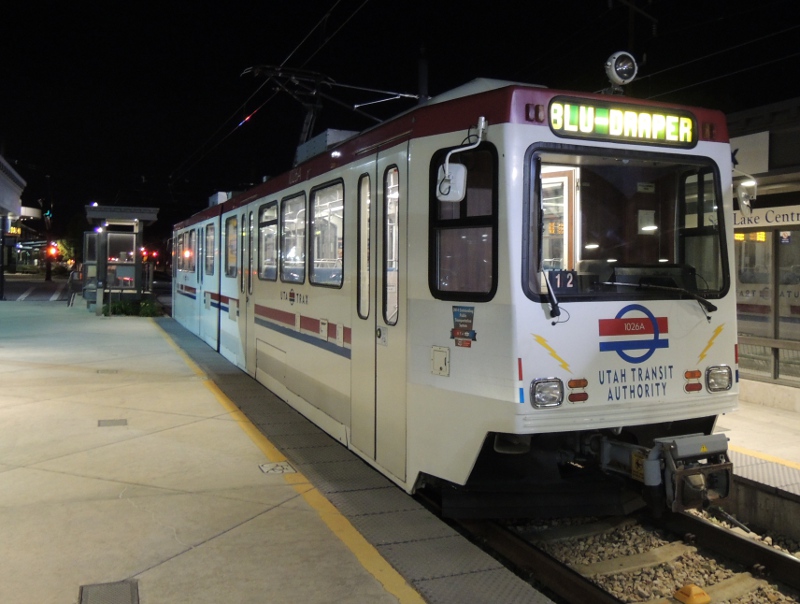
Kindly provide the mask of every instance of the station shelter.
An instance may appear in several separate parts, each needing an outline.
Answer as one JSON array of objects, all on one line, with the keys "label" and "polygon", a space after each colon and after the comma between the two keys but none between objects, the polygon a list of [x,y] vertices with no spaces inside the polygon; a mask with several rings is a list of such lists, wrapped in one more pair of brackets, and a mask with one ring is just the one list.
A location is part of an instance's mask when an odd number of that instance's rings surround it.
[{"label": "station shelter", "polygon": [[800,411],[796,388],[800,387],[800,97],[728,115],[728,123],[734,165],[733,182],[735,202],[734,235],[739,355],[740,399]]},{"label": "station shelter", "polygon": [[86,205],[86,216],[90,224],[96,225],[95,230],[84,233],[83,295],[88,307],[94,305],[98,314],[102,312],[103,305],[115,300],[140,300],[151,293],[153,282],[152,265],[144,263],[142,256],[144,227],[156,221],[158,212],[157,208]]}]

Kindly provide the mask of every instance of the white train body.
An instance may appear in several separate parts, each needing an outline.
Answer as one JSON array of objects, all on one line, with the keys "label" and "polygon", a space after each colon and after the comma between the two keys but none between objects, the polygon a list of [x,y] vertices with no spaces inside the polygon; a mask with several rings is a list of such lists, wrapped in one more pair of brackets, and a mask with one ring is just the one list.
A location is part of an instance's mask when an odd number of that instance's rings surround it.
[{"label": "white train body", "polygon": [[[324,151],[291,171],[185,220],[175,229],[174,316],[182,324],[409,492],[433,478],[459,485],[467,483],[483,448],[498,454],[571,447],[575,458],[585,458],[584,435],[628,435],[626,441],[650,447],[654,438],[686,433],[711,434],[716,417],[734,409],[738,400],[730,154],[724,117],[716,112],[656,104],[615,96],[583,95],[481,79]],[[451,179],[442,180],[445,162]]]}]

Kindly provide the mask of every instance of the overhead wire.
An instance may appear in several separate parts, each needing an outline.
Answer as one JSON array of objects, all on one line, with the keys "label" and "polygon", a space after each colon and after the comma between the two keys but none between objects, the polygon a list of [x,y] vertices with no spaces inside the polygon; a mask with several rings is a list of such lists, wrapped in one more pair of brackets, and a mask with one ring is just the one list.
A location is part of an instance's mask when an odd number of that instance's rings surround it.
[{"label": "overhead wire", "polygon": [[756,69],[792,58],[800,56],[800,52],[796,52],[788,55],[737,70],[728,72],[719,76],[710,78],[684,86],[654,95],[647,96],[648,99],[653,99],[665,96],[674,93],[722,79]]},{"label": "overhead wire", "polygon": [[[272,77],[268,77],[217,129],[208,139],[170,174],[169,187],[186,174],[205,157],[225,141],[242,126],[246,123],[265,105],[277,96],[278,90],[274,92],[220,139],[215,142],[212,146],[208,146],[234,117],[238,115],[257,94],[272,81]],[[330,16],[342,0],[336,0],[334,3],[280,64],[282,68],[306,42],[309,38]],[[334,37],[338,34],[341,30],[370,0],[364,0],[334,32],[323,40],[319,46],[300,66],[304,67]],[[194,157],[201,153],[193,162],[189,163]]]},{"label": "overhead wire", "polygon": [[[775,32],[713,52],[707,54],[703,56],[694,58],[679,64],[665,68],[653,73],[642,76],[637,80],[641,81],[655,77],[664,73],[720,55],[784,34],[800,28],[800,25],[795,25],[776,32]],[[721,75],[709,78],[678,88],[648,96],[648,100],[661,97],[732,76],[773,64],[800,55],[800,52],[791,54],[733,71],[729,71]]]},{"label": "overhead wire", "polygon": [[720,50],[708,54],[703,56],[694,58],[679,64],[659,70],[659,71],[639,77],[639,81],[657,76],[666,72],[676,69],[722,54],[747,46],[796,29],[800,28],[800,24],[775,32],[771,33],[749,41],[745,42]]}]

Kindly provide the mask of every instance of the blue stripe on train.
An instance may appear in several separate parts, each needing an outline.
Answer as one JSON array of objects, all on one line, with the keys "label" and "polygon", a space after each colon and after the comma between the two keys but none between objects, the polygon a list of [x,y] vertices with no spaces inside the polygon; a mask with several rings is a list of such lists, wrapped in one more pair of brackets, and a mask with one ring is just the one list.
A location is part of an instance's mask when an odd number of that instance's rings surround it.
[{"label": "blue stripe on train", "polygon": [[347,348],[311,335],[302,333],[290,328],[281,326],[259,318],[255,318],[255,323],[261,326],[323,349],[343,357],[351,359],[351,350]]}]

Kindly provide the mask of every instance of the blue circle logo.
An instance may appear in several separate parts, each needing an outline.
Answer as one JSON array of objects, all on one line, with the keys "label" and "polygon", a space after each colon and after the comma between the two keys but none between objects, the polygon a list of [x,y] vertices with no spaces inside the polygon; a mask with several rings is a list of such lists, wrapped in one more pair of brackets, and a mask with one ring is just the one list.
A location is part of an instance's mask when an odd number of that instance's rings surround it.
[{"label": "blue circle logo", "polygon": [[[662,338],[658,320],[649,309],[641,305],[631,304],[621,309],[615,317],[615,321],[622,321],[628,313],[637,311],[643,313],[651,329],[644,328],[643,333],[652,333],[652,339],[630,339],[600,343],[600,352],[614,351],[624,360],[633,364],[643,363],[651,357],[657,349],[668,348],[668,339]],[[633,356],[626,351],[642,350],[645,352],[639,356]],[[627,329],[622,331],[611,335],[626,335]],[[626,326],[631,324],[626,322]]]}]

